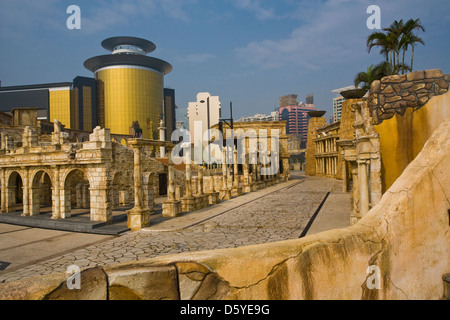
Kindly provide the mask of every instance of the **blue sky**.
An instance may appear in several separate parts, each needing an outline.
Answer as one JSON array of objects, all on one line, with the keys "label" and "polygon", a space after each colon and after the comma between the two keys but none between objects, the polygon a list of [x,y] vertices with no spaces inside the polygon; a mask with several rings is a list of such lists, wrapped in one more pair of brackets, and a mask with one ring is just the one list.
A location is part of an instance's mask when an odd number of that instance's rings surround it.
[{"label": "blue sky", "polygon": [[[370,14],[366,13],[368,6],[375,4],[381,8],[381,26],[386,27],[397,19],[421,18],[427,32],[420,34],[427,45],[416,47],[414,70],[438,68],[450,74],[450,0],[397,0],[393,1],[339,0],[306,1],[300,0],[151,0],[117,1],[96,0],[88,1],[64,0],[0,0],[0,78],[3,86],[70,81],[76,76],[94,76],[82,66],[87,58],[108,53],[100,45],[101,41],[112,36],[134,36],[149,39],[157,45],[157,49],[149,55],[168,61],[175,69],[165,77],[165,86],[176,90],[176,103],[181,108],[186,108],[189,101],[195,101],[197,92],[206,91],[219,96],[222,103],[224,118],[229,115],[229,102],[233,101],[234,118],[261,113],[270,113],[278,104],[280,96],[296,93],[302,102],[309,93],[314,93],[316,107],[327,111],[327,117],[332,116],[332,98],[336,95],[330,90],[351,85],[355,74],[384,59],[376,49],[368,53],[365,44],[368,35],[373,32],[365,26]],[[74,4],[81,8],[81,30],[70,30],[66,27],[67,7]]]}]

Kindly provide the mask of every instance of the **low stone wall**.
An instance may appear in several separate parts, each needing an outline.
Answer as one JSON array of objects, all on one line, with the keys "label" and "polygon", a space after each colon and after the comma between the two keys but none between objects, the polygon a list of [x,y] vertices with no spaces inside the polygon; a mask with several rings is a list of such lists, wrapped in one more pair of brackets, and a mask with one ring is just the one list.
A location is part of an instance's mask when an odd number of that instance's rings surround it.
[{"label": "low stone wall", "polygon": [[332,230],[298,239],[237,248],[185,253],[103,268],[87,269],[81,273],[81,290],[69,290],[66,285],[67,274],[56,274],[32,278],[0,285],[0,299],[234,299],[441,299],[444,294],[443,275],[450,273],[450,236],[449,223],[450,173],[448,160],[450,156],[450,119],[446,119],[435,131],[418,156],[409,165],[376,206],[356,224],[349,228]]},{"label": "low stone wall", "polygon": [[402,116],[407,108],[412,108],[417,109],[423,106],[434,96],[445,94],[448,91],[450,82],[450,75],[444,75],[440,69],[435,69],[422,71],[415,71],[405,75],[394,75],[385,77],[379,81],[374,81],[371,86],[369,98],[368,98],[373,120],[376,124],[386,119],[392,118],[396,113]]}]

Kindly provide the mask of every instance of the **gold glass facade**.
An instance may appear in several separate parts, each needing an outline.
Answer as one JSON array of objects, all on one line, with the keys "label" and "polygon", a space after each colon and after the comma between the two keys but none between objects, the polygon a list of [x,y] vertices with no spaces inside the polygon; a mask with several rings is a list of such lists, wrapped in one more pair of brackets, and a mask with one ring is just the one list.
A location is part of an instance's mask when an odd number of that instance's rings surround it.
[{"label": "gold glass facade", "polygon": [[56,119],[62,123],[67,129],[72,129],[76,121],[75,108],[70,107],[74,105],[75,99],[73,90],[69,89],[63,90],[49,90],[49,101],[50,117],[50,121]]},{"label": "gold glass facade", "polygon": [[163,74],[148,68],[128,66],[114,66],[100,69],[95,73],[95,77],[98,81],[98,117],[99,123],[102,127],[111,128],[111,133],[120,134],[129,134],[129,130],[134,121],[138,121],[143,133],[143,138],[148,139],[158,139],[158,134],[159,118],[162,111],[163,95],[164,90],[163,85]]},{"label": "gold glass facade", "polygon": [[87,131],[91,131],[93,127],[92,118],[92,91],[91,87],[84,86],[82,87],[83,93],[83,126],[82,130]]}]

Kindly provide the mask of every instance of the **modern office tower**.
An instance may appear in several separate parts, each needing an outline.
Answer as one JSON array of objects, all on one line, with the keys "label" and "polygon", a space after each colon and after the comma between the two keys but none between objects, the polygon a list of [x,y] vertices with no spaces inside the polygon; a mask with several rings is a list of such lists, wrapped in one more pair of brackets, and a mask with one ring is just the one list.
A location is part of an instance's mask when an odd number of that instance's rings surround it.
[{"label": "modern office tower", "polygon": [[298,104],[297,100],[298,96],[298,95],[293,94],[291,95],[287,95],[279,98],[280,104],[279,108],[290,106],[294,106]]},{"label": "modern office tower", "polygon": [[159,135],[158,127],[163,114],[164,94],[164,76],[172,71],[172,65],[162,60],[145,55],[153,51],[157,48],[151,41],[134,37],[112,37],[103,41],[102,46],[113,54],[94,57],[84,61],[84,67],[93,72],[97,81],[98,109],[98,121],[100,126],[108,128],[115,134],[129,134],[131,126],[137,121],[142,131],[143,138],[150,139],[158,139]]},{"label": "modern office tower", "polygon": [[337,97],[333,98],[333,122],[339,122],[341,118],[342,104],[345,100],[345,98],[341,96],[339,97]]},{"label": "modern office tower", "polygon": [[97,106],[97,85],[96,80],[92,78],[82,77],[76,77],[73,82],[74,100],[75,105],[74,118],[74,128],[84,131],[91,131],[98,125],[97,114],[98,111]]},{"label": "modern office tower", "polygon": [[306,105],[307,104],[313,105],[314,103],[314,94],[310,94],[308,96],[307,94],[305,101],[306,101]]},{"label": "modern office tower", "polygon": [[174,130],[175,132],[176,129],[176,107],[177,109],[175,102],[175,90],[173,89],[165,88],[164,91],[164,124],[166,129],[165,136],[166,140],[169,141]]},{"label": "modern office tower", "polygon": [[316,110],[313,104],[297,103],[297,95],[288,95],[280,98],[279,116],[281,120],[287,121],[286,129],[286,133],[294,135],[300,135],[303,141],[307,141],[308,129],[308,123],[309,117],[307,112]]},{"label": "modern office tower", "polygon": [[95,78],[77,77],[71,82],[65,82],[5,87],[0,87],[0,111],[6,112],[10,112],[14,109],[29,108],[38,108],[38,118],[52,121],[56,119],[62,123],[67,129],[91,131],[97,124],[97,112],[96,85]]},{"label": "modern office tower", "polygon": [[191,136],[191,142],[193,142],[198,138],[202,140],[205,147],[208,144],[207,139],[203,140],[203,136],[202,137],[196,137],[195,122],[201,122],[201,129],[202,135],[210,128],[214,125],[218,123],[221,116],[221,104],[218,96],[211,96],[210,93],[205,92],[197,93],[197,102],[189,102],[188,107],[189,129]]}]

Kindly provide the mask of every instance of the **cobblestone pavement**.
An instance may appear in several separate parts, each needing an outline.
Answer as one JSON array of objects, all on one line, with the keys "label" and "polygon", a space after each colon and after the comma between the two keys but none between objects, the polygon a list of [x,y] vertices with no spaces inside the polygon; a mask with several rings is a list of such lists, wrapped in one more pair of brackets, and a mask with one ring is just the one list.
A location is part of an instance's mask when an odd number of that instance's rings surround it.
[{"label": "cobblestone pavement", "polygon": [[300,179],[298,184],[290,186],[238,207],[202,223],[179,231],[165,232],[152,232],[144,231],[128,233],[110,240],[78,250],[7,273],[0,276],[0,283],[13,281],[31,276],[48,274],[56,272],[63,272],[71,265],[78,265],[81,269],[85,268],[146,259],[158,256],[183,252],[223,248],[229,248],[298,238],[327,193],[337,184],[336,180],[292,175],[294,179]]}]

